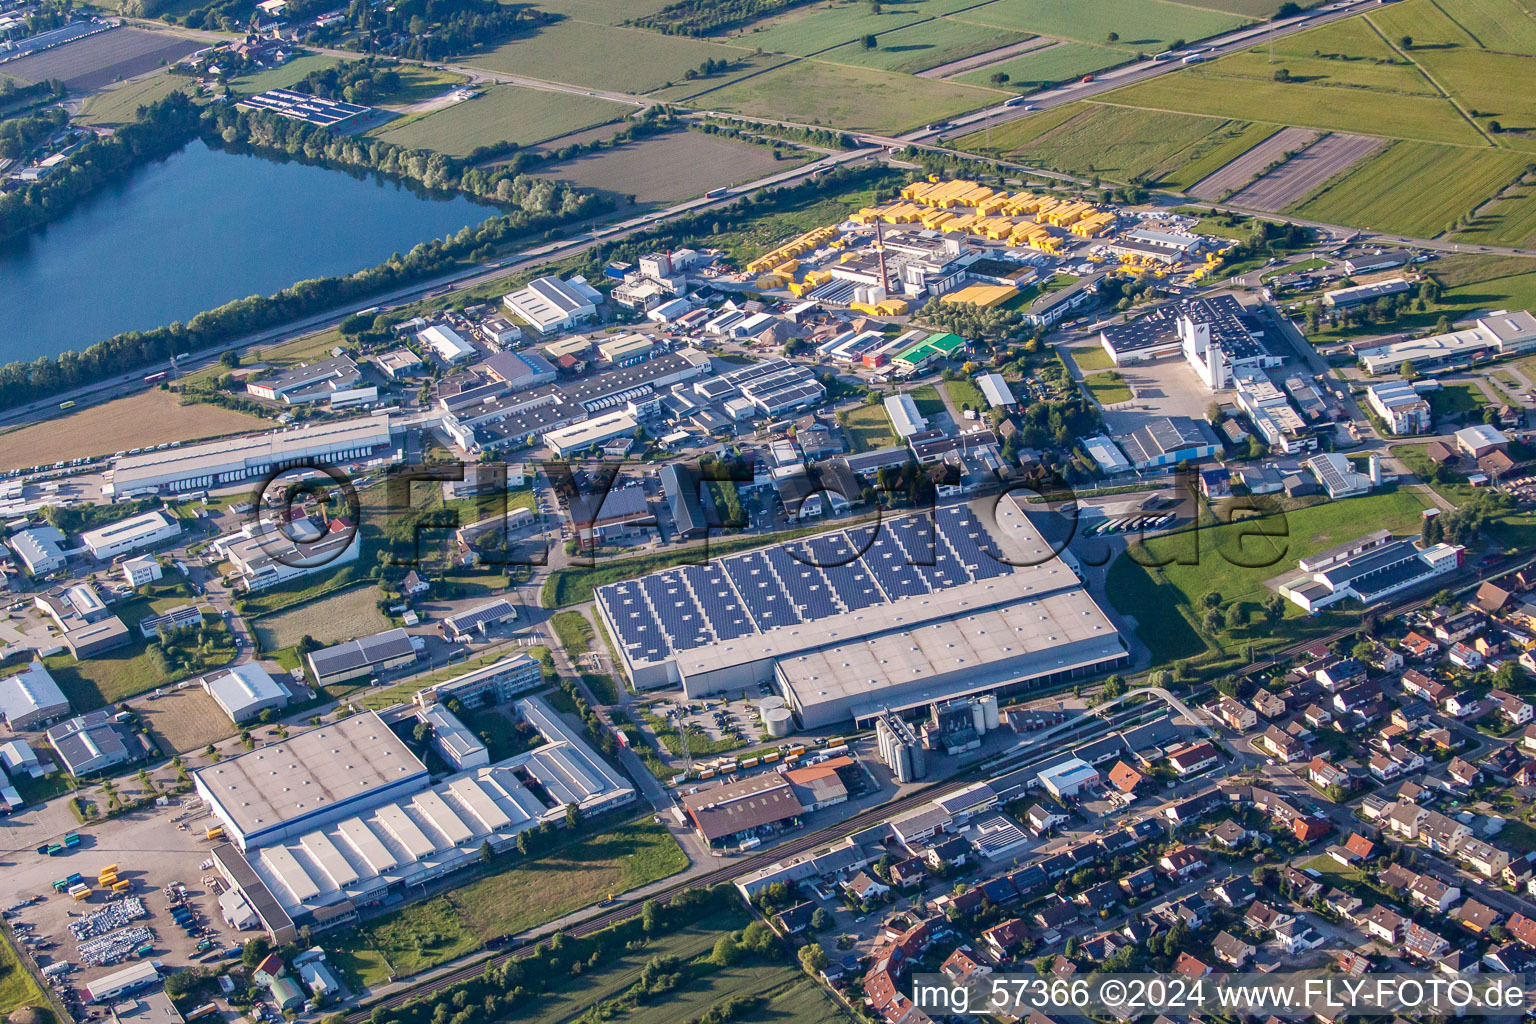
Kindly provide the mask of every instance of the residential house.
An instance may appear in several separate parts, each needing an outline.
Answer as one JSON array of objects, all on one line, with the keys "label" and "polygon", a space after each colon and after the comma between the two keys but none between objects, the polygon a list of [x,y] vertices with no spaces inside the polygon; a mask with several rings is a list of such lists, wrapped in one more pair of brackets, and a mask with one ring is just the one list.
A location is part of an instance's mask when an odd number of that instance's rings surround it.
[{"label": "residential house", "polygon": [[1522,726],[1532,722],[1533,709],[1530,703],[1521,698],[1502,690],[1494,689],[1488,693],[1489,698],[1498,703],[1498,711],[1500,716],[1511,724],[1517,726]]},{"label": "residential house", "polygon": [[1216,899],[1232,909],[1236,909],[1246,905],[1256,899],[1257,891],[1247,876],[1233,876],[1213,886],[1211,892]]},{"label": "residential house", "polygon": [[1303,711],[1303,719],[1310,729],[1320,729],[1335,722],[1335,716],[1331,710],[1319,704],[1310,704]]},{"label": "residential house", "polygon": [[1212,942],[1212,949],[1218,959],[1236,969],[1242,969],[1257,951],[1256,947],[1223,929]]},{"label": "residential house", "polygon": [[1277,760],[1283,763],[1289,763],[1300,759],[1306,752],[1306,745],[1277,726],[1271,725],[1260,737],[1256,745],[1260,746]]},{"label": "residential house", "polygon": [[1230,728],[1240,733],[1256,728],[1257,718],[1255,710],[1228,696],[1222,696],[1215,706],[1215,715]]},{"label": "residential house", "polygon": [[1211,972],[1211,967],[1187,952],[1181,952],[1174,963],[1173,969],[1174,973],[1196,978],[1203,977]]},{"label": "residential house", "polygon": [[1455,850],[1456,854],[1474,870],[1485,877],[1492,878],[1499,877],[1511,861],[1508,852],[1476,838],[1469,837],[1462,840]]},{"label": "residential house", "polygon": [[1187,777],[1208,769],[1217,763],[1218,755],[1214,745],[1207,741],[1181,745],[1168,752],[1167,759],[1170,766],[1179,777]]},{"label": "residential house", "polygon": [[1450,762],[1447,771],[1449,778],[1463,787],[1469,787],[1477,784],[1481,778],[1481,771],[1474,765],[1460,757],[1455,757]]},{"label": "residential house", "polygon": [[1023,921],[1015,918],[989,928],[982,932],[980,937],[981,941],[994,956],[1000,960],[1010,958],[1015,950],[1029,939],[1028,931]]},{"label": "residential house", "polygon": [[1426,962],[1434,960],[1449,950],[1450,944],[1444,937],[1411,921],[1404,927],[1403,950],[1407,956]]},{"label": "residential house", "polygon": [[1462,896],[1459,887],[1427,874],[1416,876],[1414,881],[1407,889],[1408,898],[1410,903],[1430,909],[1442,915]]},{"label": "residential house", "polygon": [[1502,915],[1498,911],[1491,907],[1469,898],[1452,912],[1451,916],[1455,919],[1466,929],[1475,934],[1484,934],[1500,921]]},{"label": "residential house", "polygon": [[1400,941],[1406,920],[1404,917],[1385,905],[1380,905],[1373,908],[1361,917],[1361,924],[1369,935],[1384,942],[1395,945]]},{"label": "residential house", "polygon": [[1249,701],[1259,715],[1267,719],[1273,719],[1283,717],[1287,712],[1288,708],[1285,699],[1265,689],[1259,689]]},{"label": "residential house", "polygon": [[1437,681],[1417,669],[1409,669],[1400,676],[1400,685],[1407,694],[1438,704],[1452,694],[1450,688],[1445,684]]},{"label": "residential house", "polygon": [[1185,845],[1168,850],[1159,860],[1159,865],[1170,877],[1183,881],[1208,869],[1208,862],[1199,850]]},{"label": "residential house", "polygon": [[1482,667],[1484,663],[1484,656],[1476,648],[1466,643],[1458,641],[1452,644],[1448,651],[1448,657],[1452,664],[1470,671],[1474,671]]},{"label": "residential house", "polygon": [[1416,631],[1410,631],[1401,642],[1402,649],[1411,657],[1418,659],[1428,658],[1439,651],[1439,645],[1434,641]]},{"label": "residential house", "polygon": [[1331,786],[1346,786],[1349,782],[1348,774],[1341,768],[1325,760],[1320,756],[1314,756],[1307,766],[1308,778],[1313,784],[1325,789]]},{"label": "residential house", "polygon": [[1251,833],[1245,828],[1231,819],[1227,819],[1211,829],[1209,835],[1212,841],[1221,846],[1228,849],[1235,849],[1243,844],[1249,837]]}]

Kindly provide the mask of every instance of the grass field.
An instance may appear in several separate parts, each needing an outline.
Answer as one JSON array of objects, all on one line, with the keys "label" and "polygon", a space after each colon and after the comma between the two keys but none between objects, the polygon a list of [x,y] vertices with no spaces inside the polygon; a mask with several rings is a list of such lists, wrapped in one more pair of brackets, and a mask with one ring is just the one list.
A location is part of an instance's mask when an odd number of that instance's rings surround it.
[{"label": "grass field", "polygon": [[1536,56],[1500,53],[1470,47],[1440,50],[1414,48],[1412,55],[1417,63],[1469,111],[1477,111],[1477,122],[1486,130],[1491,131],[1496,120],[1502,133],[1495,137],[1502,145],[1528,153],[1536,150],[1536,90],[1510,88],[1512,83],[1529,83],[1536,75]]},{"label": "grass field", "polygon": [[634,196],[637,205],[667,205],[704,194],[714,187],[743,183],[790,168],[807,159],[805,151],[785,149],[787,159],[779,160],[771,148],[695,131],[684,130],[658,135],[538,168],[538,176],[572,182],[587,189]]},{"label": "grass field", "polygon": [[647,820],[586,837],[528,861],[509,853],[506,869],[479,878],[462,887],[386,915],[343,937],[338,944],[343,968],[369,986],[385,981],[391,972],[402,976],[424,970],[478,948],[489,939],[506,934],[517,934],[606,898],[672,875],[688,866],[688,858],[666,829]]},{"label": "grass field", "polygon": [[1107,583],[1111,599],[1121,612],[1138,618],[1138,634],[1159,660],[1191,656],[1204,645],[1193,627],[1199,618],[1201,596],[1213,591],[1220,595],[1221,610],[1239,602],[1254,613],[1248,626],[1218,632],[1222,642],[1268,647],[1325,633],[1352,619],[1358,621],[1358,611],[1329,610],[1318,616],[1308,616],[1298,607],[1287,602],[1285,619],[1280,627],[1271,627],[1257,615],[1259,604],[1273,592],[1264,583],[1274,577],[1298,574],[1296,560],[1353,539],[1369,528],[1388,528],[1400,533],[1417,533],[1422,503],[1413,492],[1396,489],[1359,498],[1321,504],[1294,511],[1150,538],[1144,546],[1159,567],[1147,568],[1122,555],[1112,564]]},{"label": "grass field", "polygon": [[707,94],[710,108],[854,130],[893,132],[935,121],[962,111],[996,102],[1001,94],[993,90],[899,75],[873,69],[830,64],[815,60],[798,61]]},{"label": "grass field", "polygon": [[309,635],[323,645],[329,645],[389,629],[390,620],[377,609],[378,589],[370,584],[364,583],[256,619],[250,622],[264,651],[273,651],[296,644],[304,635]]},{"label": "grass field", "polygon": [[1523,180],[1518,184],[1506,189],[1497,199],[1477,209],[1466,227],[1450,236],[1458,241],[1481,245],[1503,245],[1517,247],[1526,247],[1536,242],[1536,182]]},{"label": "grass field", "polygon": [[377,134],[382,140],[409,147],[429,149],[457,156],[466,155],[477,147],[500,141],[509,141],[525,147],[575,131],[626,116],[631,111],[624,105],[593,97],[507,85],[495,85],[475,98],[447,106],[394,127],[386,125]]},{"label": "grass field", "polygon": [[48,999],[35,979],[23,966],[18,953],[7,938],[0,936],[0,1016],[8,1017],[11,1013],[24,1007],[37,1007],[46,1011],[49,1007]]},{"label": "grass field", "polygon": [[578,611],[562,611],[551,616],[549,623],[557,638],[574,661],[577,656],[590,652],[594,638],[594,631],[589,621]]},{"label": "grass field", "polygon": [[848,411],[844,428],[853,452],[861,453],[898,444],[898,439],[884,410],[883,405],[864,405]]},{"label": "grass field", "polygon": [[191,440],[272,427],[270,422],[246,414],[204,404],[180,405],[177,395],[155,389],[0,433],[0,471],[27,467],[75,457],[109,455],[115,451],[148,446],[175,440]]},{"label": "grass field", "polygon": [[87,100],[81,113],[75,117],[76,121],[95,126],[108,126],[128,123],[136,120],[138,108],[155,102],[179,90],[191,92],[191,81],[185,77],[162,72],[121,84],[96,94]]},{"label": "grass field", "polygon": [[1114,371],[1107,371],[1086,376],[1083,383],[1095,401],[1102,405],[1111,405],[1130,400],[1134,395],[1119,373]]},{"label": "grass field", "polygon": [[1111,32],[1119,34],[1115,46],[1132,56],[1137,51],[1157,52],[1179,39],[1196,40],[1242,25],[1247,19],[1239,15],[1162,0],[1095,0],[1091,4],[1075,0],[997,0],[963,12],[965,20],[1036,34],[1089,43],[1104,43]]},{"label": "grass field", "polygon": [[891,33],[904,27],[975,5],[976,0],[907,0],[903,2],[882,4],[877,14],[873,5],[857,0],[833,0],[798,7],[784,14],[757,22],[731,40],[738,45],[803,56],[822,53],[844,44],[857,41],[867,34]]},{"label": "grass field", "polygon": [[200,751],[209,744],[233,735],[237,729],[229,717],[201,687],[183,690],[172,690],[156,701],[145,703],[137,709],[141,720],[164,754]]},{"label": "grass field", "polygon": [[375,96],[371,103],[376,106],[406,106],[440,97],[450,89],[462,85],[469,80],[463,75],[417,64],[403,63],[396,67],[400,81],[399,87],[393,92]]},{"label": "grass field", "polygon": [[993,85],[992,76],[999,73],[1008,74],[1010,87],[1027,87],[1074,80],[1084,75],[1123,63],[1134,56],[1123,51],[1100,45],[1075,42],[1061,42],[1055,45],[1028,52],[998,63],[973,70],[955,77],[953,81],[977,85]]},{"label": "grass field", "polygon": [[1088,345],[1070,349],[1069,353],[1077,367],[1086,374],[1098,371],[1111,369],[1116,365],[1101,345]]},{"label": "grass field", "polygon": [[899,72],[916,72],[999,48],[1029,38],[1029,33],[1000,30],[951,18],[938,18],[914,25],[877,34],[875,49],[865,49],[862,40],[846,43],[820,55],[821,60],[872,67]]},{"label": "grass field", "polygon": [[[1060,171],[1087,175],[1096,174],[1124,182],[1138,177],[1154,184],[1189,161],[1193,155],[1243,129],[1245,124],[1209,117],[1201,117],[1092,103],[1076,104],[1069,115],[1051,111],[1045,118],[1025,118],[991,131],[991,150]],[[960,144],[967,148],[987,150],[986,131],[965,137]]]},{"label": "grass field", "polygon": [[951,405],[959,411],[967,407],[984,412],[990,407],[980,388],[969,378],[954,380],[947,380],[942,383]]},{"label": "grass field", "polygon": [[1289,210],[1299,216],[1334,223],[1374,227],[1413,237],[1432,237],[1448,229],[1453,222],[1499,192],[1524,170],[1527,158],[1508,152],[1397,142],[1373,158],[1361,162]]},{"label": "grass field", "polygon": [[923,385],[909,391],[909,393],[920,415],[931,422],[945,415],[947,411],[942,398],[933,385]]},{"label": "grass field", "polygon": [[749,56],[748,50],[681,36],[669,36],[642,30],[570,20],[545,25],[533,36],[509,42],[488,53],[474,55],[463,62],[468,65],[594,89],[639,93],[647,92],[684,79],[685,73],[710,59],[737,61]]},{"label": "grass field", "polygon": [[311,54],[295,58],[280,66],[250,75],[240,76],[230,80],[230,89],[240,95],[250,95],[278,88],[289,88],[313,72],[335,67],[342,63],[342,58],[321,54]]}]

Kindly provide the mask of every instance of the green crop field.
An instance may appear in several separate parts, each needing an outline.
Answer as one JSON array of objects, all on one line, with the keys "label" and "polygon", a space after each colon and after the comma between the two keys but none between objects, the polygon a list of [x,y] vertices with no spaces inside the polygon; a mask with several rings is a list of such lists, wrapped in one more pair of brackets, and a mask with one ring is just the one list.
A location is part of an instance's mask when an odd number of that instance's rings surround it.
[{"label": "green crop field", "polygon": [[859,0],[833,0],[798,7],[786,13],[754,24],[738,35],[729,37],[735,45],[804,56],[821,53],[834,47],[861,39],[865,35],[886,33],[957,10],[974,6],[977,0],[911,0],[907,2],[882,4],[878,14],[870,3]]},{"label": "green crop field", "polygon": [[507,85],[495,85],[477,97],[448,106],[394,128],[386,126],[376,134],[385,141],[409,147],[429,149],[456,156],[466,155],[477,147],[504,140],[525,146],[552,139],[570,132],[627,116],[631,109],[625,105],[593,97]]},{"label": "green crop field", "polygon": [[683,81],[686,72],[711,59],[737,62],[749,56],[749,50],[681,36],[669,36],[644,30],[596,24],[571,19],[542,26],[534,36],[511,41],[491,51],[466,58],[465,65],[589,88],[619,92],[642,93]]},{"label": "green crop field", "polygon": [[890,133],[904,130],[999,101],[998,91],[813,60],[801,60],[709,93],[708,105],[713,109],[778,118],[831,127]]},{"label": "green crop field", "polygon": [[1476,46],[1476,40],[1450,16],[1437,0],[1401,0],[1401,2],[1383,5],[1368,16],[1368,20],[1389,40],[1397,41],[1404,35],[1410,36],[1416,48]]},{"label": "green crop field", "polygon": [[[1074,113],[1061,121],[1053,110],[1048,118],[1027,118],[992,131],[992,150],[1055,170],[1085,175],[1095,174],[1124,182],[1138,177],[1154,183],[1186,162],[1204,146],[1241,130],[1244,125],[1217,118],[1194,116],[1087,102],[1070,106]],[[985,149],[985,131],[968,136],[961,142],[973,148]],[[1042,133],[1038,127],[1057,121]],[[1019,136],[1012,135],[1016,123]]]},{"label": "green crop field", "polygon": [[1244,24],[1248,19],[1235,14],[1160,0],[1095,0],[1091,4],[1078,0],[997,0],[964,12],[963,19],[997,27],[1089,43],[1105,43],[1112,32],[1119,34],[1115,46],[1132,54],[1138,51],[1159,52],[1177,39],[1194,40],[1205,38]]},{"label": "green crop field", "polygon": [[861,40],[841,45],[820,55],[820,59],[832,62],[879,68],[899,72],[917,72],[1029,39],[1028,33],[1006,31],[949,18],[938,18],[875,35],[877,46],[867,50]]},{"label": "green crop field", "polygon": [[1480,208],[1468,227],[1451,235],[1455,240],[1473,244],[1527,247],[1536,243],[1536,183],[1524,182],[1507,190],[1496,200]]},{"label": "green crop field", "polygon": [[[1444,99],[1431,96],[1402,95],[1336,85],[1256,80],[1247,74],[1227,75],[1225,59],[1163,76],[1103,95],[1102,100],[1125,105],[1229,117],[1236,119],[1470,146],[1486,145],[1484,137]],[[1247,67],[1240,62],[1236,66],[1241,73]]]},{"label": "green crop field", "polygon": [[1226,127],[1194,145],[1183,155],[1187,162],[1162,176],[1163,186],[1182,191],[1186,190],[1281,130],[1279,126],[1228,121]]},{"label": "green crop field", "polygon": [[1414,59],[1468,111],[1478,111],[1478,124],[1489,131],[1492,122],[1497,121],[1502,131],[1495,137],[1502,145],[1528,152],[1536,151],[1536,93],[1529,85],[1536,79],[1536,57],[1492,52],[1470,48],[1438,50],[1418,50],[1413,51]]},{"label": "green crop field", "polygon": [[992,76],[999,73],[1008,74],[1010,87],[1026,87],[1075,80],[1084,75],[1123,63],[1132,58],[1127,52],[1099,45],[1074,42],[1062,42],[1030,52],[956,76],[954,81],[979,85],[991,85]]},{"label": "green crop field", "polygon": [[94,126],[106,126],[126,124],[136,120],[138,107],[159,101],[179,89],[191,93],[191,83],[185,77],[162,72],[118,85],[96,94],[86,101],[83,111],[73,119]]},{"label": "green crop field", "polygon": [[289,88],[313,72],[337,66],[343,62],[343,58],[321,54],[312,54],[296,58],[275,68],[231,79],[229,84],[232,91],[240,95],[250,95],[278,88]]},{"label": "green crop field", "polygon": [[1211,591],[1219,595],[1222,610],[1239,602],[1255,613],[1249,626],[1220,630],[1219,639],[1262,648],[1325,633],[1359,617],[1357,612],[1331,610],[1313,618],[1287,601],[1284,625],[1273,629],[1257,615],[1258,607],[1273,591],[1264,584],[1276,576],[1297,575],[1296,560],[1357,537],[1368,528],[1386,528],[1402,534],[1417,533],[1422,504],[1414,492],[1395,490],[1342,501],[1332,501],[1298,510],[1149,538],[1144,547],[1158,567],[1145,567],[1122,555],[1111,565],[1107,589],[1118,609],[1139,619],[1138,635],[1159,655],[1179,657],[1196,653],[1199,640],[1193,625],[1199,620],[1202,597]]},{"label": "green crop field", "polygon": [[1491,50],[1536,55],[1536,20],[1513,0],[1456,0],[1453,9],[1456,22],[1481,45]]},{"label": "green crop field", "polygon": [[18,953],[7,938],[0,936],[0,1013],[7,1017],[14,1012],[26,1007],[36,1007],[49,1014],[49,1002],[35,978],[23,967]]},{"label": "green crop field", "polygon": [[1479,150],[1399,141],[1375,157],[1362,161],[1290,210],[1300,216],[1325,222],[1376,228],[1415,237],[1432,237],[1446,230],[1451,222],[1494,196],[1522,171],[1527,161],[1517,154],[1487,149]]}]

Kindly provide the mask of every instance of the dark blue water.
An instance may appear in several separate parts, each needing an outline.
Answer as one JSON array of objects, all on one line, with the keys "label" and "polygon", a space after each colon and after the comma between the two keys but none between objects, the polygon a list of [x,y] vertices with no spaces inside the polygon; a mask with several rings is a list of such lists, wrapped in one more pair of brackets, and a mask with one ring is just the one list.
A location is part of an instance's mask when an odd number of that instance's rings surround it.
[{"label": "dark blue water", "polygon": [[168,158],[137,170],[128,181],[102,191],[20,244],[0,249],[0,363],[82,349],[122,331],[155,328],[244,296],[274,293],[300,280],[348,273],[381,263],[392,254],[494,216],[497,208],[457,196],[432,196],[373,175],[357,176],[335,169],[210,148],[199,139]]}]

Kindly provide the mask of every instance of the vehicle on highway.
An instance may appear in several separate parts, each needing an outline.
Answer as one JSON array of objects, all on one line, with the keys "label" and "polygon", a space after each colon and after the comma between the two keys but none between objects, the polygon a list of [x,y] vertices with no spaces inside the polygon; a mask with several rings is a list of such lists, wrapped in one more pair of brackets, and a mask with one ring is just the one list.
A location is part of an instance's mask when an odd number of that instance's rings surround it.
[{"label": "vehicle on highway", "polygon": [[1024,97],[1016,97],[1006,101],[1004,105],[1006,107],[1016,107],[1024,104]]},{"label": "vehicle on highway", "polygon": [[1093,74],[1088,74],[1083,76],[1080,80],[1081,83],[1090,83],[1096,80],[1096,76]]}]

